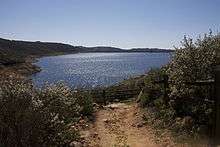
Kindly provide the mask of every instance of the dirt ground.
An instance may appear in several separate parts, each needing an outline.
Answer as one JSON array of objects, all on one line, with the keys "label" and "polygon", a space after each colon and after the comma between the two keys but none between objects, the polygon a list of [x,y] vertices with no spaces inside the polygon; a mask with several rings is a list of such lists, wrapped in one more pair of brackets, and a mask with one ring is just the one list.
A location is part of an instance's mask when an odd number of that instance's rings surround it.
[{"label": "dirt ground", "polygon": [[96,119],[94,123],[89,130],[82,131],[81,134],[86,140],[88,146],[95,147],[147,147],[170,146],[175,146],[171,138],[168,136],[165,138],[158,139],[163,141],[159,142],[161,143],[155,142],[156,138],[155,138],[153,130],[145,125],[139,108],[137,107],[135,103],[115,103],[106,106],[98,111],[97,111],[96,115]]}]

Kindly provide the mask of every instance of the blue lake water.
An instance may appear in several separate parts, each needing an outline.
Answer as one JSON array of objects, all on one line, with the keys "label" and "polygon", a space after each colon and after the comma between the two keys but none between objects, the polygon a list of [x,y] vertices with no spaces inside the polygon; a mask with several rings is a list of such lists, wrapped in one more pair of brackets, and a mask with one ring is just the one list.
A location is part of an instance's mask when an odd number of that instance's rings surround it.
[{"label": "blue lake water", "polygon": [[70,86],[74,88],[88,88],[100,86],[107,86],[115,84],[123,80],[133,76],[137,76],[145,73],[152,68],[157,68],[168,63],[170,59],[170,53],[80,53],[78,54],[74,54],[57,56],[40,58],[36,65],[41,67],[42,71],[36,74],[31,77],[35,85],[42,86],[46,82],[51,83],[49,84],[56,83],[62,81],[66,83]]}]

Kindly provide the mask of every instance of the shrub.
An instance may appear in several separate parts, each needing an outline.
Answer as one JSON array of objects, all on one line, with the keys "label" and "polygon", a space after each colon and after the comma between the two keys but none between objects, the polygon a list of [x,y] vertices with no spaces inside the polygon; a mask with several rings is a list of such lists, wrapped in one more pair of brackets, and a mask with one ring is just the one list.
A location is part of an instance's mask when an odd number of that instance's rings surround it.
[{"label": "shrub", "polygon": [[90,115],[92,115],[93,111],[93,100],[91,94],[87,92],[81,92],[81,93],[77,95],[77,101],[80,106],[81,106],[80,113],[87,116]]},{"label": "shrub", "polygon": [[146,93],[142,91],[141,91],[139,95],[138,94],[138,99],[139,101],[141,106],[144,107],[152,101],[150,99],[148,93]]},{"label": "shrub", "polygon": [[184,83],[189,82],[194,82],[197,80],[203,80],[212,79],[213,77],[213,67],[216,63],[216,50],[220,48],[220,35],[213,36],[211,33],[207,36],[206,34],[203,38],[198,39],[194,44],[192,40],[192,39],[184,37],[184,39],[182,43],[183,45],[184,46],[176,50],[172,59],[168,67],[167,73],[169,77],[172,82],[171,89],[171,97],[187,97],[196,92],[197,89]]},{"label": "shrub", "polygon": [[153,101],[158,98],[162,96],[163,94],[163,85],[156,83],[155,82],[161,78],[164,74],[164,70],[162,69],[151,69],[145,77],[144,79],[145,87],[144,87],[139,95],[139,98],[138,98],[142,107],[147,106],[145,105],[153,104]]},{"label": "shrub", "polygon": [[[191,118],[193,123],[188,124],[187,126],[183,123],[185,125],[180,126],[178,130],[182,130],[193,133],[192,135],[195,135],[196,131],[203,130],[203,131],[208,129],[200,129],[203,128],[207,128],[211,125],[212,121],[212,111],[213,105],[204,102],[205,98],[212,99],[209,87],[205,86],[200,87],[191,85],[189,83],[202,80],[209,80],[214,78],[214,72],[213,67],[218,64],[217,59],[218,59],[217,52],[219,53],[220,45],[220,34],[214,35],[210,32],[210,34],[198,39],[195,43],[189,38],[185,37],[182,43],[182,47],[176,49],[174,53],[170,63],[165,67],[159,70],[150,71],[148,75],[145,78],[145,96],[146,97],[142,98],[145,103],[152,104],[156,117],[163,121],[166,127],[175,125],[178,126],[178,122],[175,122],[175,118],[179,120],[185,120],[185,118]],[[162,86],[158,84],[151,82],[158,79],[162,74],[167,74],[169,78],[168,97],[168,103],[165,103],[163,97]]]},{"label": "shrub", "polygon": [[[35,89],[30,82],[15,74],[11,74],[7,76],[4,74],[0,74],[1,77],[0,82],[0,146],[61,146],[68,145],[72,141],[78,139],[78,132],[72,129],[71,128],[71,124],[77,121],[81,115],[80,112],[82,106],[84,110],[88,106],[91,101],[86,101],[86,103],[79,103],[78,98],[74,92],[69,88],[63,84],[52,85],[48,85],[41,89]],[[93,110],[87,110],[86,113]]]},{"label": "shrub", "polygon": [[31,135],[27,135],[31,131],[31,127],[34,122],[32,122],[35,109],[34,108],[34,103],[32,103],[32,100],[34,96],[33,94],[34,92],[30,83],[26,84],[22,81],[18,80],[16,80],[20,78],[17,76],[13,78],[10,77],[14,75],[9,75],[11,76],[5,77],[1,76],[0,86],[0,132],[1,138],[0,142],[1,146],[23,146],[28,145],[27,143],[29,139],[32,139]]},{"label": "shrub", "polygon": [[[182,43],[182,47],[177,48],[170,63],[167,67],[166,73],[167,73],[169,77],[170,87],[170,92],[169,96],[170,100],[169,104],[175,111],[177,117],[192,117],[195,123],[191,127],[194,131],[202,125],[206,125],[206,126],[210,125],[211,121],[212,111],[213,105],[205,103],[203,99],[209,98],[207,99],[212,99],[209,87],[205,86],[194,86],[187,83],[203,80],[209,80],[214,78],[214,67],[217,63],[217,56],[216,52],[220,47],[220,34],[214,35],[210,31],[210,35],[204,35],[203,39],[201,37],[194,42],[189,38],[185,37]],[[190,130],[190,127],[186,128]]]},{"label": "shrub", "polygon": [[[189,115],[196,115],[193,110],[194,109],[201,109],[198,101],[208,97],[211,94],[207,91],[207,87],[201,87],[193,86],[186,83],[189,82],[194,82],[200,80],[206,80],[213,79],[214,74],[213,70],[213,66],[216,65],[216,52],[220,47],[220,35],[213,35],[210,31],[210,34],[203,37],[205,38],[199,38],[195,43],[189,38],[184,37],[182,44],[184,46],[176,50],[171,62],[168,67],[167,73],[171,82],[170,87],[170,97],[173,101],[173,105],[174,104],[177,111],[182,111],[180,115],[186,115],[186,113]],[[196,104],[193,102],[196,101]]]},{"label": "shrub", "polygon": [[62,120],[67,123],[73,121],[72,119],[73,119],[79,116],[79,112],[80,106],[77,102],[77,97],[75,97],[73,93],[69,87],[65,86],[65,84],[61,83],[56,84],[58,85],[48,85],[46,86],[42,89],[37,92],[37,99],[40,100],[42,105],[41,108],[44,111],[52,112],[55,118],[56,115],[57,119],[58,119]]},{"label": "shrub", "polygon": [[163,109],[165,106],[163,99],[163,98],[160,97],[160,98],[155,99],[153,102],[155,107],[159,109]]}]

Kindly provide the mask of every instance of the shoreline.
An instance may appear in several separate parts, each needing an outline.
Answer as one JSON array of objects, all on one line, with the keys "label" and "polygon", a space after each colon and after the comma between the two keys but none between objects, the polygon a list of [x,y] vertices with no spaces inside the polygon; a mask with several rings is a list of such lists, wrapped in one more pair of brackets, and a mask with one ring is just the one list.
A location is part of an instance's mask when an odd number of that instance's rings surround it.
[{"label": "shoreline", "polygon": [[[36,74],[42,70],[39,66],[35,64],[40,58],[57,56],[70,55],[72,54],[50,54],[52,55],[36,56],[30,56],[26,58],[24,63],[20,63],[13,66],[7,67],[5,67],[4,71],[11,71],[15,73],[17,73],[24,77],[29,79],[32,80],[30,77],[35,74]],[[147,73],[146,72],[144,73],[139,74],[141,75],[137,75],[131,76],[111,85],[105,86],[100,86],[85,88],[80,87],[76,88],[72,87],[74,89],[89,91],[96,90],[106,90],[106,91],[126,89],[132,88],[134,87],[139,88],[143,86],[144,80],[143,80]],[[73,53],[76,54],[87,54],[85,53]],[[158,52],[154,53],[148,53],[151,54],[158,54]],[[162,53],[165,54],[170,54],[168,53]],[[119,52],[115,52],[113,53],[117,53]],[[106,52],[101,52],[104,53]],[[98,53],[97,51],[96,53]]]},{"label": "shoreline", "polygon": [[[62,53],[52,54],[36,56],[32,56],[27,57],[23,63],[17,63],[11,66],[5,66],[1,68],[4,70],[11,70],[25,76],[29,76],[33,74],[37,73],[41,71],[41,68],[33,63],[39,62],[38,61],[38,59],[46,57],[61,56],[65,55],[78,54],[95,53],[145,53],[156,54],[161,53],[168,54],[173,52],[145,52],[147,51],[139,52],[133,52],[127,51],[129,52],[86,52],[70,53]],[[131,77],[128,79],[135,78],[141,76],[140,74],[139,76]],[[122,82],[120,82],[116,84],[120,84]],[[129,80],[127,79],[126,79],[122,81]]]}]

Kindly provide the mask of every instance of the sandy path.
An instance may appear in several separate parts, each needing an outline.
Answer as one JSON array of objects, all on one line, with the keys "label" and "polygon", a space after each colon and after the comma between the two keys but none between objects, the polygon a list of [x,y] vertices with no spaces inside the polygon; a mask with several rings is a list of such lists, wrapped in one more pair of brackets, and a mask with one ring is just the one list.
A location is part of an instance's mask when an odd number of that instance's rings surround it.
[{"label": "sandy path", "polygon": [[89,137],[87,137],[87,140],[92,147],[152,147],[159,146],[154,143],[153,138],[153,134],[151,130],[146,128],[142,123],[142,119],[141,117],[137,115],[139,110],[137,106],[135,104],[117,103],[116,104],[112,104],[107,106],[103,109],[99,110],[96,115],[96,120],[93,127],[91,128]]},{"label": "sandy path", "polygon": [[207,143],[200,142],[188,143],[174,143],[174,139],[168,131],[164,129],[158,137],[156,130],[152,128],[150,124],[144,124],[143,117],[143,111],[136,105],[138,103],[130,102],[128,103],[116,103],[105,106],[97,111],[96,114],[94,123],[87,125],[88,126],[85,130],[80,132],[83,139],[86,147],[201,147],[207,147]]}]

